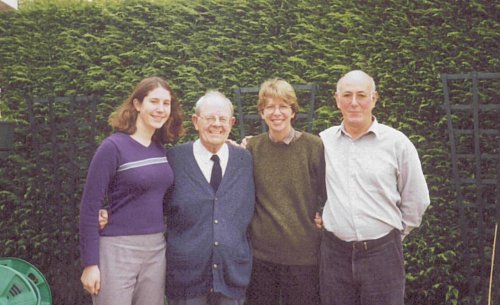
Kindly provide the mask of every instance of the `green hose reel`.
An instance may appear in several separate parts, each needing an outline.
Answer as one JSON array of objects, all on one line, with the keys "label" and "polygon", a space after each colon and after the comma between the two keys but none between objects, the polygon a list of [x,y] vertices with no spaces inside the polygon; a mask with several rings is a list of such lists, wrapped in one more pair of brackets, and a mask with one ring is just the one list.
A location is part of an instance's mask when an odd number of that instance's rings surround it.
[{"label": "green hose reel", "polygon": [[49,285],[41,272],[35,267],[29,263],[21,259],[13,258],[0,258],[0,305],[52,305],[52,297]]}]

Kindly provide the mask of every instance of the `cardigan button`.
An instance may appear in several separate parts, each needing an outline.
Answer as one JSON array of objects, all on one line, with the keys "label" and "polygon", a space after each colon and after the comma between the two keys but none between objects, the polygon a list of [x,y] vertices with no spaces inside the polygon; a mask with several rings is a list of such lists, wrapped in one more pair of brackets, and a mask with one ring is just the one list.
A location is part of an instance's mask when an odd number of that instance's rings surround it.
[{"label": "cardigan button", "polygon": [[218,220],[214,220],[214,224],[218,224],[220,222]]},{"label": "cardigan button", "polygon": [[216,240],[214,243],[214,246],[218,246],[219,244],[218,240],[217,242]]},{"label": "cardigan button", "polygon": [[218,268],[218,265],[217,264],[213,264],[213,268],[216,269]]}]

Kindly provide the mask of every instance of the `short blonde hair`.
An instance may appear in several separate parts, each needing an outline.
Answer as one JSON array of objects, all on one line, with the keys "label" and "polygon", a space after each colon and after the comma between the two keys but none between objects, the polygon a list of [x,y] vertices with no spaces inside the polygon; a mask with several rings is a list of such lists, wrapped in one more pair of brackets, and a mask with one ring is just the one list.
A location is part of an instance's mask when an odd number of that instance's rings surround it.
[{"label": "short blonde hair", "polygon": [[291,85],[283,79],[277,78],[273,78],[268,80],[261,84],[259,94],[259,98],[257,106],[259,112],[263,112],[264,109],[267,103],[267,99],[272,98],[282,99],[285,103],[291,107],[294,113],[298,113],[299,109],[299,105],[297,99],[295,91]]}]

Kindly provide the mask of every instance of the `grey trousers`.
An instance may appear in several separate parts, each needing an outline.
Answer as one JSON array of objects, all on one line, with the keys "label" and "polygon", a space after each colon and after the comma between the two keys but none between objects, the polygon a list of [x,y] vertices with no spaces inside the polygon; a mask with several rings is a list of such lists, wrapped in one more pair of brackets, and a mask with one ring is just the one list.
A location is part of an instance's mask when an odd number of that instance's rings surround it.
[{"label": "grey trousers", "polygon": [[126,236],[100,237],[100,260],[99,267],[101,274],[101,290],[93,299],[93,305],[164,305],[164,297],[166,270],[166,261],[165,254],[166,244],[163,232],[154,234]]}]

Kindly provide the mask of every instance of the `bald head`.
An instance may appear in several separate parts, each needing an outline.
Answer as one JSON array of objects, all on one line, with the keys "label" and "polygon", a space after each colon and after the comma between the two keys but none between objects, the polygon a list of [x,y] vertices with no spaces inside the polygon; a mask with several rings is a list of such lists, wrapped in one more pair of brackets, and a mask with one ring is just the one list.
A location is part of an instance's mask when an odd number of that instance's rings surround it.
[{"label": "bald head", "polygon": [[341,92],[344,85],[354,83],[362,84],[366,84],[368,87],[371,94],[375,93],[376,89],[375,83],[372,77],[363,71],[361,70],[352,70],[341,77],[337,83],[336,93],[337,91],[337,93]]},{"label": "bald head", "polygon": [[337,90],[335,94],[335,98],[337,106],[342,113],[344,126],[349,134],[355,139],[368,130],[372,123],[373,119],[372,111],[378,99],[378,95],[375,89],[374,79],[364,72],[359,70],[354,70],[344,75],[337,83]]}]

